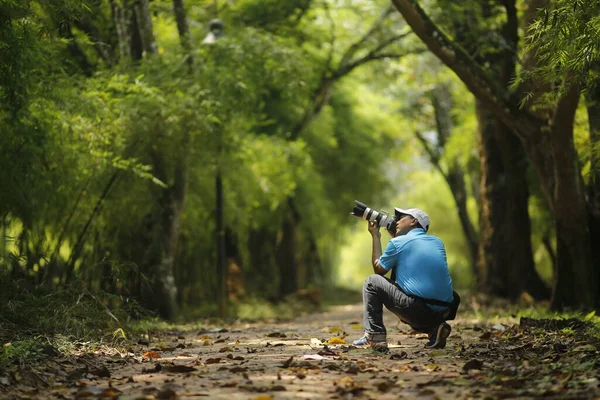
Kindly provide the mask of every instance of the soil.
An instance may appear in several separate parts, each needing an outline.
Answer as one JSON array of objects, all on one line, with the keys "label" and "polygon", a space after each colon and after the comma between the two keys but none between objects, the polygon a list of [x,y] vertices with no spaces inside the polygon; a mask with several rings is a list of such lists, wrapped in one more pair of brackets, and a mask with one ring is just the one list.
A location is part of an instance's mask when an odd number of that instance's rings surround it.
[{"label": "soil", "polygon": [[288,322],[267,321],[157,332],[128,348],[103,347],[95,351],[69,355],[58,354],[50,361],[0,377],[0,397],[6,399],[202,399],[336,399],[359,398],[369,399],[528,398],[600,399],[600,342],[585,333],[585,324],[549,324],[530,319],[522,327],[517,317],[483,320],[471,311],[450,322],[453,330],[445,349],[425,349],[426,335],[416,333],[387,311],[384,318],[388,329],[389,354],[383,354],[350,345],[353,340],[362,336],[362,305],[334,306],[323,312],[304,315]]}]

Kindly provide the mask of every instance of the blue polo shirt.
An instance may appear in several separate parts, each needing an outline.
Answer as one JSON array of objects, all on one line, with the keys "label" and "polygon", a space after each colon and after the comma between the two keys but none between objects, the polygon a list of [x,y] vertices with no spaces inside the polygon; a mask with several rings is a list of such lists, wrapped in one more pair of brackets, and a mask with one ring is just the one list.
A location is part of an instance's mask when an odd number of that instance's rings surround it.
[{"label": "blue polo shirt", "polygon": [[[414,228],[406,234],[391,239],[379,261],[380,266],[387,271],[395,267],[396,282],[405,293],[414,295],[424,298],[452,302],[453,298],[453,291],[452,280],[448,268],[444,244],[438,237],[427,234],[422,228]],[[447,307],[432,305],[428,305],[435,310],[443,310]]]}]

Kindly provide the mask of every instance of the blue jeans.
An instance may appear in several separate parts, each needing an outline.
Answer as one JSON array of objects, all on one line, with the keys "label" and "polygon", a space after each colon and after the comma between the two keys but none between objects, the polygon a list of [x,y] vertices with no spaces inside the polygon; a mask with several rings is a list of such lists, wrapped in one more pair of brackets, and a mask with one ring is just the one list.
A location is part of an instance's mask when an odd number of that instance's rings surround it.
[{"label": "blue jeans", "polygon": [[384,305],[402,321],[410,326],[417,332],[430,333],[438,327],[444,320],[442,313],[434,311],[421,300],[410,297],[401,291],[395,283],[382,276],[377,274],[373,274],[366,279],[363,288],[364,320],[365,331],[373,340],[385,339],[386,335],[386,329],[383,323],[383,307]]}]

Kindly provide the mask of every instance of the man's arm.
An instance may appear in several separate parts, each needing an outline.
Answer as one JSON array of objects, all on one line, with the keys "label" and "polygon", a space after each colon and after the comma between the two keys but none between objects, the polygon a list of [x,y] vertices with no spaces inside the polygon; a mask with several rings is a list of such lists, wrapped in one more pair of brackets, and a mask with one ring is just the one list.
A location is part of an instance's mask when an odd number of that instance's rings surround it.
[{"label": "man's arm", "polygon": [[382,255],[381,236],[379,229],[374,222],[368,222],[369,226],[368,229],[372,236],[373,245],[372,246],[372,263],[373,269],[375,273],[384,276],[388,271],[379,265],[379,259]]}]

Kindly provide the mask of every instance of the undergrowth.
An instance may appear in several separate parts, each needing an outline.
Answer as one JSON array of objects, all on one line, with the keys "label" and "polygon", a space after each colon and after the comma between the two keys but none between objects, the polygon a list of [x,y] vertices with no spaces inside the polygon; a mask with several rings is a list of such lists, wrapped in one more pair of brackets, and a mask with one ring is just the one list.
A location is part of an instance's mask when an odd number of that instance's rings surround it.
[{"label": "undergrowth", "polygon": [[123,342],[124,334],[118,334],[127,331],[132,318],[149,314],[134,302],[117,296],[105,293],[92,293],[80,287],[73,286],[55,291],[40,289],[21,289],[16,281],[1,280],[0,285],[0,371],[15,365],[21,366],[29,362],[35,362],[49,356],[53,356],[69,350],[75,345],[79,347],[91,347],[107,343]]}]

